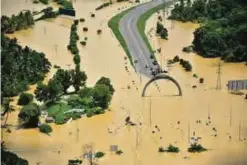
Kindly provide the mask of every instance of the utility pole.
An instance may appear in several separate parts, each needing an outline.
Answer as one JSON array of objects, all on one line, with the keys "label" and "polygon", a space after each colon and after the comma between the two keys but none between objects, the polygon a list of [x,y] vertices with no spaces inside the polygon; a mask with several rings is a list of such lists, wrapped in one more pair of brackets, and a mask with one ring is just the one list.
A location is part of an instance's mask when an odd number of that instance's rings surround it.
[{"label": "utility pole", "polygon": [[190,146],[190,122],[188,122],[188,143]]},{"label": "utility pole", "polygon": [[149,106],[150,119],[150,127],[152,123],[152,114],[151,107],[152,109],[151,105],[152,107],[151,103],[152,105],[151,95],[150,93],[149,101],[150,103],[149,102],[150,108]]},{"label": "utility pole", "polygon": [[239,126],[239,141],[241,141],[241,121],[240,119]]},{"label": "utility pole", "polygon": [[219,62],[217,72],[217,80],[216,89],[221,89],[221,72],[222,74],[221,69],[221,64],[219,60]]},{"label": "utility pole", "polygon": [[230,108],[230,127],[232,124],[232,105]]}]

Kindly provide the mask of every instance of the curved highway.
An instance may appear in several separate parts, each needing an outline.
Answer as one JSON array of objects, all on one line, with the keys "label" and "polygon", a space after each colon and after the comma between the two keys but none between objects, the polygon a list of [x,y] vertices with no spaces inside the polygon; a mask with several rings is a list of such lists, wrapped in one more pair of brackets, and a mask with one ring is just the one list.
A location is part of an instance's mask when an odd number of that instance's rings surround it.
[{"label": "curved highway", "polygon": [[[155,69],[158,66],[154,66],[152,62],[154,62],[150,58],[151,53],[142,38],[138,30],[137,26],[137,22],[141,15],[148,11],[148,10],[161,4],[165,2],[164,0],[154,0],[151,2],[142,4],[138,6],[126,14],[120,21],[120,31],[123,36],[125,40],[133,60],[137,60],[137,63],[135,63],[135,68],[137,72],[146,76],[150,77],[151,73],[150,68],[151,68]],[[147,65],[149,68],[146,68]]]}]

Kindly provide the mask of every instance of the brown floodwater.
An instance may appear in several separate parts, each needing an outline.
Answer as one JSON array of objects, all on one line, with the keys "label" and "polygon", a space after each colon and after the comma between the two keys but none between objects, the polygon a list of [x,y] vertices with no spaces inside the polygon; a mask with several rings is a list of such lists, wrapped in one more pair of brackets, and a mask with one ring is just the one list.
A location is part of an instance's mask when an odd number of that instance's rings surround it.
[{"label": "brown floodwater", "polygon": [[[88,38],[87,44],[84,48],[78,43],[81,59],[81,68],[86,71],[88,78],[87,85],[92,86],[102,76],[110,77],[116,91],[109,109],[105,114],[89,118],[85,118],[62,125],[51,124],[53,131],[50,136],[40,133],[38,129],[15,130],[13,126],[12,133],[3,133],[7,147],[29,161],[31,165],[41,162],[45,165],[66,165],[68,159],[81,158],[85,151],[85,145],[91,144],[94,151],[103,151],[107,155],[96,161],[102,165],[160,165],[164,164],[183,165],[187,164],[194,165],[226,165],[246,164],[247,141],[243,139],[247,137],[247,103],[243,96],[232,95],[227,91],[226,84],[228,80],[237,79],[247,79],[247,67],[242,64],[234,64],[222,63],[221,90],[215,90],[217,78],[216,70],[219,59],[205,59],[193,53],[186,54],[181,51],[184,46],[190,45],[193,39],[193,32],[198,25],[189,23],[174,22],[174,27],[169,20],[164,20],[169,32],[169,40],[165,41],[156,38],[152,30],[150,41],[154,48],[162,48],[162,53],[155,56],[163,68],[167,69],[166,61],[177,55],[191,62],[194,70],[190,73],[185,72],[177,63],[169,68],[169,74],[180,83],[184,94],[181,98],[176,96],[177,90],[171,82],[164,80],[157,81],[158,91],[156,85],[151,85],[147,90],[147,96],[153,96],[141,98],[141,89],[149,79],[135,73],[128,60],[124,60],[125,53],[108,27],[107,23],[110,18],[125,8],[133,5],[129,3],[118,3],[98,11],[93,10],[103,2],[98,0],[77,0],[74,5],[77,11],[77,18],[86,18],[85,22],[79,24],[78,32],[81,40]],[[53,65],[58,65],[65,69],[74,67],[73,56],[66,48],[69,41],[70,27],[73,21],[70,17],[61,16],[55,19],[40,21],[35,24],[33,28],[17,32],[8,36],[17,38],[21,45],[27,45],[36,50],[44,52]],[[7,0],[2,0],[2,14],[10,15],[27,8],[31,9],[37,7],[28,0],[28,5],[23,5],[24,1],[15,0],[15,5]],[[191,154],[187,152],[189,137],[202,137],[199,141],[203,146],[210,150],[199,154]],[[177,154],[159,153],[158,148],[162,146],[167,147],[170,143],[179,147],[181,151]],[[155,14],[148,20],[146,29],[147,33],[156,26],[157,14]],[[16,112],[11,113],[8,122],[14,126],[18,123],[17,117],[20,107],[16,106]],[[109,145],[117,145],[124,153],[119,156],[109,151]],[[125,126],[125,119],[128,115],[139,126],[133,127]],[[197,79],[192,77],[193,73],[205,79],[205,84],[199,84]],[[54,67],[46,78],[50,78],[55,71]],[[96,14],[95,18],[90,18],[90,11]],[[102,35],[97,35],[97,29],[102,29]],[[85,33],[81,28],[88,27],[89,31]],[[34,90],[36,86],[31,86],[30,93]],[[240,137],[239,141],[239,126],[241,122]],[[215,132],[213,128],[217,129],[217,137]],[[125,65],[130,71],[126,72]],[[198,119],[202,123],[195,123]],[[197,88],[191,87],[197,84]],[[45,7],[39,4],[40,8]],[[232,118],[230,123],[230,113]]]}]

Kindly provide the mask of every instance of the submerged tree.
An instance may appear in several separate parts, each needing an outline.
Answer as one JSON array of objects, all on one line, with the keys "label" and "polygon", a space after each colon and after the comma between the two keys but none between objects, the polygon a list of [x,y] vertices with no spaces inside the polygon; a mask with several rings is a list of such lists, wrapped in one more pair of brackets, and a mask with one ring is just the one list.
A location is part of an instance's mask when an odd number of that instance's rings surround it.
[{"label": "submerged tree", "polygon": [[27,105],[22,108],[18,115],[18,116],[21,120],[22,121],[24,126],[29,128],[30,127],[37,127],[39,122],[39,117],[41,113],[39,106],[35,103],[31,103]]}]

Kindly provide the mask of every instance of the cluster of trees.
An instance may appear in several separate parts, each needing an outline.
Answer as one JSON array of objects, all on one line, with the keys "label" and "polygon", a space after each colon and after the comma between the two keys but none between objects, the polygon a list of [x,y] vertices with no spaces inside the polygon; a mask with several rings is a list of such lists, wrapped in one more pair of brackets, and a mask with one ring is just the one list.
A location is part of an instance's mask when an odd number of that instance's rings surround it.
[{"label": "cluster of trees", "polygon": [[94,87],[85,87],[78,92],[78,96],[72,97],[68,100],[68,105],[73,108],[77,108],[82,109],[82,108],[86,110],[85,113],[86,113],[88,117],[90,117],[96,114],[100,114],[104,113],[105,109],[107,109],[111,100],[115,90],[114,89],[110,81],[110,79],[105,77],[101,77],[96,83]]},{"label": "cluster of trees", "polygon": [[174,60],[170,60],[169,63],[174,63],[179,62],[180,66],[181,64],[182,66],[185,70],[189,72],[192,71],[192,66],[189,61],[187,61],[181,58],[178,58],[180,57],[176,55],[173,59]]},{"label": "cluster of trees", "polygon": [[164,28],[162,23],[158,22],[157,23],[156,30],[156,34],[160,36],[162,39],[168,39],[168,30],[165,28]]},{"label": "cluster of trees", "polygon": [[181,21],[190,21],[203,22],[202,26],[197,29],[194,33],[193,48],[197,53],[204,57],[220,57],[227,62],[240,62],[247,61],[247,2],[243,0],[210,0],[206,1],[202,0],[195,0],[193,4],[188,0],[185,6],[184,0],[180,0],[180,4],[176,4],[169,19],[173,19]]},{"label": "cluster of trees", "polygon": [[99,10],[110,5],[112,5],[112,1],[104,3],[103,4],[99,6],[94,10]]},{"label": "cluster of trees", "polygon": [[49,0],[39,0],[39,2],[41,2],[43,4],[47,5],[49,2]]},{"label": "cluster of trees", "polygon": [[87,76],[85,73],[85,72],[80,71],[80,68],[79,68],[75,70],[68,70],[58,69],[53,78],[49,80],[48,84],[39,83],[35,91],[35,96],[38,101],[50,101],[54,102],[59,99],[62,94],[67,94],[67,89],[72,85],[77,93],[79,91],[81,87],[85,86],[86,80],[87,80]]},{"label": "cluster of trees", "polygon": [[159,152],[165,152],[178,153],[180,151],[179,148],[170,144],[167,148],[167,149],[162,148],[164,147],[159,147],[158,153]]},{"label": "cluster of trees", "polygon": [[70,40],[68,47],[67,45],[68,50],[70,50],[72,54],[78,54],[79,52],[77,45],[77,41],[79,40],[79,35],[77,33],[77,26],[79,21],[77,20],[75,20],[71,27]]},{"label": "cluster of trees", "polygon": [[6,146],[5,147],[3,140],[1,143],[1,164],[4,165],[27,165],[29,164],[27,160],[21,158],[14,153],[13,153],[9,151],[7,151]]},{"label": "cluster of trees", "polygon": [[33,95],[28,93],[21,93],[19,97],[18,104],[19,105],[26,105],[33,101]]},{"label": "cluster of trees", "polygon": [[44,14],[39,18],[34,21],[37,21],[49,18],[56,18],[59,14],[59,12],[57,11],[53,11],[53,8],[52,7],[48,7],[44,9],[40,12],[43,12]]},{"label": "cluster of trees", "polygon": [[18,115],[18,116],[20,120],[22,125],[26,128],[36,128],[38,126],[39,122],[39,118],[41,114],[41,111],[39,106],[35,103],[32,102],[22,108]]},{"label": "cluster of trees", "polygon": [[3,15],[1,18],[1,32],[4,33],[12,33],[18,30],[20,30],[28,28],[33,25],[34,25],[34,20],[31,12],[29,11],[25,11],[27,12],[21,12],[17,15],[12,15],[11,17],[5,16]]},{"label": "cluster of trees", "polygon": [[2,34],[1,37],[1,48],[2,46],[1,62],[2,80],[1,87],[2,91],[1,92],[1,97],[8,97],[17,96],[21,92],[28,89],[28,85],[36,83],[44,79],[46,73],[49,72],[51,65],[49,61],[45,58],[45,54],[37,52],[33,50],[28,47],[23,48],[17,44],[17,38],[11,39],[8,38]]},{"label": "cluster of trees", "polygon": [[66,9],[74,9],[73,6],[72,2],[67,0],[53,0],[60,5],[61,5]]}]

